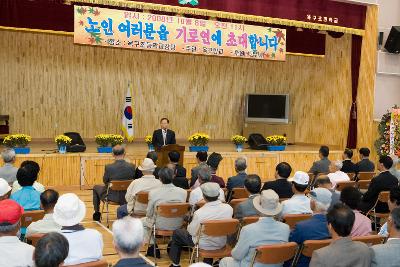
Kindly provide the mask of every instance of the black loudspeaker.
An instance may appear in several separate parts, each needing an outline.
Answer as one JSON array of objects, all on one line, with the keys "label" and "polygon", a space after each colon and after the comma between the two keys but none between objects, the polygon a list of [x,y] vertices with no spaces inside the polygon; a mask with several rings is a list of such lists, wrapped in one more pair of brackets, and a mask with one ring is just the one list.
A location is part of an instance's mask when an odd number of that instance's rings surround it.
[{"label": "black loudspeaker", "polygon": [[392,26],[392,27],[386,42],[385,44],[385,48],[388,52],[393,53],[400,53],[400,26]]},{"label": "black loudspeaker", "polygon": [[252,133],[254,134],[250,134],[248,139],[248,143],[251,149],[260,150],[267,150],[267,142],[263,135],[256,133]]},{"label": "black loudspeaker", "polygon": [[73,139],[72,140],[71,145],[68,145],[67,148],[67,152],[85,152],[86,148],[86,146],[82,138],[79,133],[75,132],[67,132],[63,134]]}]

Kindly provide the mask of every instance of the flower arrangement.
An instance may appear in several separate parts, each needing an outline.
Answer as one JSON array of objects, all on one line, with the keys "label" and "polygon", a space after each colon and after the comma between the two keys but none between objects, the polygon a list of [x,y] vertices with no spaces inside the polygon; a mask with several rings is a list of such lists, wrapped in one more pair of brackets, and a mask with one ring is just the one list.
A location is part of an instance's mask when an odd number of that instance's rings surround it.
[{"label": "flower arrangement", "polygon": [[[374,145],[378,155],[380,156],[385,155],[390,155],[390,127],[392,112],[388,110],[382,117],[378,127],[379,138],[375,141]],[[397,113],[394,116],[394,123],[396,127],[396,132],[394,140],[395,155],[400,156],[400,117]],[[394,105],[393,109],[398,109],[398,107]]]},{"label": "flower arrangement", "polygon": [[152,135],[146,135],[145,137],[145,141],[148,145],[152,144]]},{"label": "flower arrangement", "polygon": [[95,136],[95,140],[97,144],[101,147],[114,146],[120,144],[122,144],[124,140],[123,136],[118,134],[100,134]]},{"label": "flower arrangement", "polygon": [[231,141],[236,145],[244,144],[246,141],[247,143],[247,141],[246,137],[239,135],[235,135],[231,137]]},{"label": "flower arrangement", "polygon": [[65,135],[59,135],[55,137],[55,143],[59,146],[63,145],[67,145],[71,144],[72,140],[71,138]]},{"label": "flower arrangement", "polygon": [[196,133],[188,137],[188,139],[189,143],[193,146],[206,146],[210,138],[209,135],[208,135],[204,133]]},{"label": "flower arrangement", "polygon": [[9,135],[4,138],[3,143],[5,146],[10,147],[25,147],[30,143],[32,139],[31,136],[24,134],[12,134],[14,135]]},{"label": "flower arrangement", "polygon": [[121,145],[123,143],[124,139],[125,138],[121,135],[117,134],[110,134],[110,143],[112,147],[116,145]]},{"label": "flower arrangement", "polygon": [[281,146],[286,145],[286,137],[281,135],[272,135],[267,137],[266,140],[268,144],[268,145],[275,146]]}]

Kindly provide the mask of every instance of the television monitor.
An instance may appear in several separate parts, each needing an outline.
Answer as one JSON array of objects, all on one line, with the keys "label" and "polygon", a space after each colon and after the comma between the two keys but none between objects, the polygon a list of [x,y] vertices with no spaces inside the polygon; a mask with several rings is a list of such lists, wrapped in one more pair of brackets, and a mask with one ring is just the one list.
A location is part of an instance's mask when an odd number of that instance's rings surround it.
[{"label": "television monitor", "polygon": [[280,95],[276,94],[262,95],[264,94],[246,94],[245,121],[248,122],[258,122],[281,123],[289,123],[289,94],[284,94]]}]

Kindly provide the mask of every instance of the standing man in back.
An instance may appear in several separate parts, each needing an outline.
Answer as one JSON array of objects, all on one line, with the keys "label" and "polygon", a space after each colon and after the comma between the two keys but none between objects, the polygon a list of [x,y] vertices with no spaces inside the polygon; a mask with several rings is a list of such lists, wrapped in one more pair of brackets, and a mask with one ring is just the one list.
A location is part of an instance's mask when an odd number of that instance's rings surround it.
[{"label": "standing man in back", "polygon": [[169,119],[167,118],[162,118],[160,121],[160,129],[154,131],[152,140],[154,147],[159,148],[166,145],[172,144],[176,144],[175,134],[173,130],[168,129],[169,123]]}]

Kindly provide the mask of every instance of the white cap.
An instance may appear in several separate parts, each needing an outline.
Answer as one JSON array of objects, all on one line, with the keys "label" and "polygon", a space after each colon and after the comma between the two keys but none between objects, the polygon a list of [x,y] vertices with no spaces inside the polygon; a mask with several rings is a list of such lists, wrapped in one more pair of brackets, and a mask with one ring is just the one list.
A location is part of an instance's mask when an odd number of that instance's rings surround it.
[{"label": "white cap", "polygon": [[0,197],[4,196],[5,195],[10,191],[11,191],[11,188],[6,180],[2,178],[0,178]]},{"label": "white cap", "polygon": [[85,205],[83,201],[79,199],[77,195],[73,193],[68,193],[61,196],[58,200],[54,208],[54,212],[53,217],[56,223],[62,226],[73,226],[80,223],[84,218],[86,214],[86,209]]},{"label": "white cap", "polygon": [[292,178],[288,179],[288,181],[295,182],[296,184],[303,185],[308,185],[309,181],[309,175],[305,172],[301,171],[297,171]]},{"label": "white cap", "polygon": [[212,182],[208,182],[204,183],[200,186],[203,194],[207,196],[208,197],[215,197],[219,196],[220,192],[220,188],[219,184]]},{"label": "white cap", "polygon": [[138,168],[139,170],[144,171],[154,171],[156,166],[153,161],[153,160],[149,158],[145,158],[144,160]]}]

